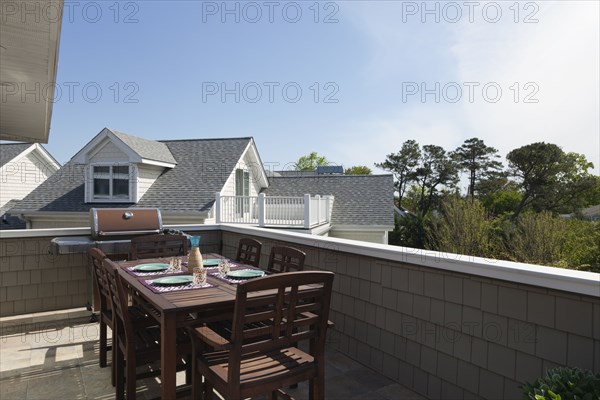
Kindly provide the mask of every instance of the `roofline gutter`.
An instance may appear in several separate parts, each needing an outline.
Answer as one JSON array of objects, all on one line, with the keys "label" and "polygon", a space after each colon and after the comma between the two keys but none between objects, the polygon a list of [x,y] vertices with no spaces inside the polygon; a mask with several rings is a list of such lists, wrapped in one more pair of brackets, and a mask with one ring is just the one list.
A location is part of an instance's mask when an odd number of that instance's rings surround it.
[{"label": "roofline gutter", "polygon": [[[9,214],[18,216],[21,219],[27,222],[32,218],[49,217],[57,217],[69,219],[79,219],[83,217],[87,219],[89,215],[89,211],[81,211],[77,212],[69,211],[33,211],[27,210],[11,209]],[[180,212],[174,211],[161,211],[161,216],[192,218],[190,217],[196,218],[200,217],[208,219],[209,211],[199,211],[195,212],[185,211]]]}]

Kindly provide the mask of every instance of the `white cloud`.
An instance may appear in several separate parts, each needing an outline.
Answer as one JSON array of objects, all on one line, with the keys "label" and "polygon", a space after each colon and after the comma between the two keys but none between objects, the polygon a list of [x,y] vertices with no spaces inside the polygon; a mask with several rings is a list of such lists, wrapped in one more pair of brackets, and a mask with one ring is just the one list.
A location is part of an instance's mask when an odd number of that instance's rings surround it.
[{"label": "white cloud", "polygon": [[[396,69],[412,59],[402,53],[414,48],[410,41],[419,41],[431,45],[431,37],[423,38],[418,35],[448,33],[438,41],[451,46],[444,52],[438,48],[428,49],[434,61],[421,73],[433,82],[440,81],[440,71],[449,71],[449,77],[463,87],[463,97],[458,104],[445,103],[446,113],[440,111],[444,104],[419,103],[401,104],[398,97],[390,99],[390,106],[382,110],[370,110],[373,114],[352,123],[350,131],[356,131],[356,137],[369,137],[361,142],[359,153],[353,145],[342,143],[336,147],[341,159],[358,160],[367,165],[373,159],[398,150],[405,139],[414,138],[421,144],[436,143],[450,150],[468,138],[476,136],[500,150],[503,156],[512,149],[538,141],[557,143],[566,151],[582,153],[595,164],[595,172],[600,174],[599,77],[599,3],[588,1],[530,2],[540,9],[527,8],[520,2],[519,23],[514,23],[514,2],[502,3],[503,17],[496,25],[483,20],[480,13],[475,13],[475,23],[469,23],[465,17],[457,24],[440,23],[402,24],[397,10],[381,3],[361,3],[348,11],[348,18],[368,39],[372,57],[364,63],[365,75],[381,80],[397,78]],[[494,103],[483,98],[482,89],[487,82],[502,89],[501,101]],[[477,82],[472,103],[467,100],[467,90],[463,82]],[[538,23],[523,23],[523,19],[533,11]],[[537,103],[525,103],[527,94],[530,101],[538,99]],[[422,64],[415,63],[414,69],[422,68]],[[514,98],[518,87],[519,100]],[[488,94],[495,96],[492,89]]]},{"label": "white cloud", "polygon": [[[457,46],[453,49],[458,61],[459,79],[482,82],[495,81],[501,85],[507,97],[495,104],[479,101],[465,107],[467,120],[474,132],[481,132],[481,137],[505,153],[517,147],[536,141],[545,141],[559,144],[564,150],[582,153],[596,165],[596,172],[600,171],[599,78],[598,2],[584,2],[541,3],[538,24],[506,24],[502,34],[476,26],[463,28],[457,35]],[[537,86],[540,90],[532,97],[540,101],[536,104],[525,104],[523,95],[531,92]],[[517,103],[512,98],[515,92],[507,88],[519,81],[521,96]],[[534,83],[528,90],[523,90],[526,82]]]}]

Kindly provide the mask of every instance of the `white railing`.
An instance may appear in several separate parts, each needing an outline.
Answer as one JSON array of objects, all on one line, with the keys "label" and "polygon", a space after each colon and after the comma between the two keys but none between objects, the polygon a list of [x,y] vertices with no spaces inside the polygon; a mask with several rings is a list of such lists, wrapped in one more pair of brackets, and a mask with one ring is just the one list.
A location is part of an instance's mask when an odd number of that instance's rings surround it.
[{"label": "white railing", "polygon": [[257,196],[223,196],[217,193],[214,211],[217,223],[228,223],[249,224],[263,226],[299,227],[308,229],[329,222],[333,203],[333,196],[311,196],[307,194],[302,197],[266,196],[262,193]]},{"label": "white railing", "polygon": [[303,197],[278,197],[280,196],[268,197],[264,195],[258,198],[264,198],[264,220],[263,226],[269,225],[282,226],[304,226],[304,210],[305,206]]},{"label": "white railing", "polygon": [[254,196],[220,196],[220,200],[217,196],[217,206],[215,209],[215,217],[217,221],[230,223],[247,224],[259,224],[258,213],[258,197]]}]

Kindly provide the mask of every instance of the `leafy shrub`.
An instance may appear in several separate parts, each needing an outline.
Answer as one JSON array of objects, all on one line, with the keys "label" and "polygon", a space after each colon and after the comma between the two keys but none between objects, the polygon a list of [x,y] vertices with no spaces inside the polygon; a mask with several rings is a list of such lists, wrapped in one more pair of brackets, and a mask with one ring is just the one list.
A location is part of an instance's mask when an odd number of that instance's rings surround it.
[{"label": "leafy shrub", "polygon": [[600,222],[594,222],[572,218],[567,221],[567,231],[564,240],[562,254],[562,260],[558,265],[563,267],[589,271],[592,272],[600,272]]},{"label": "leafy shrub", "polygon": [[390,232],[389,236],[388,243],[392,245],[400,246],[423,249],[425,248],[425,241],[424,218],[417,215],[409,214],[403,216],[395,216],[395,227],[393,232]]},{"label": "leafy shrub", "polygon": [[434,244],[434,249],[447,252],[484,257],[491,255],[492,242],[490,237],[491,231],[491,222],[488,217],[485,207],[477,200],[469,200],[453,197],[447,197],[442,204],[442,212],[440,217],[430,234],[431,238],[430,242]]},{"label": "leafy shrub", "polygon": [[555,217],[550,212],[541,212],[539,213],[530,213],[522,214],[515,225],[507,224],[504,225],[505,242],[508,253],[514,261],[552,266],[557,264],[561,258],[561,252],[565,234],[567,230],[566,221]]},{"label": "leafy shrub", "polygon": [[532,384],[528,383],[522,384],[524,399],[539,400],[600,400],[600,374],[594,374],[590,371],[585,371],[578,368],[559,367],[547,371],[546,376],[538,379]]}]

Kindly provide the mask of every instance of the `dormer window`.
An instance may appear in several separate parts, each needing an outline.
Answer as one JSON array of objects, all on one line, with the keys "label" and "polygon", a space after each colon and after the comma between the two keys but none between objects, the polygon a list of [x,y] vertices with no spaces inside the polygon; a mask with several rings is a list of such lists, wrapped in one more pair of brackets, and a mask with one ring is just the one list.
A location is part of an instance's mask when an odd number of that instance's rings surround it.
[{"label": "dormer window", "polygon": [[135,168],[131,165],[117,165],[97,164],[91,166],[89,199],[93,202],[133,202],[133,196],[132,196],[134,180],[132,178]]}]

